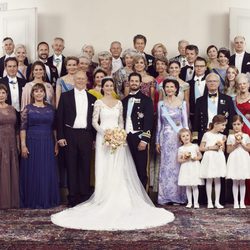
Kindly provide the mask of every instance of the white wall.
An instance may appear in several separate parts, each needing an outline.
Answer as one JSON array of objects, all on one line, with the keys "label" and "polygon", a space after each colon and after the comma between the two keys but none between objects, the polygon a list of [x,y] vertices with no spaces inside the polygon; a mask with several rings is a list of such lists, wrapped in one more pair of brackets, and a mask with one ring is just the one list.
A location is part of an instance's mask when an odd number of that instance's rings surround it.
[{"label": "white wall", "polygon": [[169,52],[169,58],[177,54],[177,42],[181,39],[187,39],[192,43],[197,44],[200,49],[202,55],[204,55],[208,45],[214,44],[220,47],[229,47],[229,8],[233,7],[250,9],[250,1],[242,0],[214,0],[210,1],[196,0],[129,0],[65,0],[0,0],[0,2],[8,2],[8,9],[28,8],[37,7],[38,11],[38,41],[47,41],[50,45],[55,36],[60,36],[64,38],[66,43],[64,55],[78,55],[83,44],[88,43],[93,44],[97,52],[104,50],[108,50],[111,41],[118,40],[122,42],[124,48],[132,47],[132,39],[134,35],[140,33],[145,35],[148,39],[146,51],[150,52],[153,45],[158,42],[162,42],[166,45]]}]

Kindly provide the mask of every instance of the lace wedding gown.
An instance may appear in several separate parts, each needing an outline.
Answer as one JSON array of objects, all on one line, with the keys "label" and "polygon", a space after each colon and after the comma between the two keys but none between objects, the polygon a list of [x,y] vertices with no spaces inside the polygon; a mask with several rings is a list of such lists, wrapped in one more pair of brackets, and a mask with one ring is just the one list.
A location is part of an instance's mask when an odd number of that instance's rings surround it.
[{"label": "lace wedding gown", "polygon": [[93,117],[93,125],[97,131],[96,144],[96,151],[95,172],[96,176],[95,192],[89,200],[76,206],[53,215],[51,217],[52,222],[59,226],[76,229],[97,230],[129,230],[149,228],[163,225],[174,220],[174,215],[163,208],[156,208],[151,201],[139,180],[131,154],[127,146],[118,148],[115,153],[111,153],[109,149],[103,144],[103,136],[105,129],[119,127],[123,128],[122,105],[120,101],[113,107],[109,107],[100,100],[95,101]]}]

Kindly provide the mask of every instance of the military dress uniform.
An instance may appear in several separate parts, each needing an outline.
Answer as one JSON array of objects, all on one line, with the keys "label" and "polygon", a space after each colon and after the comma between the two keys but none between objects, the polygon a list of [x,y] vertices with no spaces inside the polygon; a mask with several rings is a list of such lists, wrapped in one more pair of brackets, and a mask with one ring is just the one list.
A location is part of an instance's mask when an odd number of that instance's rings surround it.
[{"label": "military dress uniform", "polygon": [[[153,104],[151,99],[139,91],[133,95],[129,95],[122,100],[123,106],[123,115],[125,124],[125,128],[127,133],[127,140],[136,168],[139,178],[145,188],[147,184],[147,174],[148,152],[148,145],[150,142],[151,136],[151,132],[153,125]],[[142,141],[147,144],[146,150],[140,151],[138,149],[138,144]]]}]

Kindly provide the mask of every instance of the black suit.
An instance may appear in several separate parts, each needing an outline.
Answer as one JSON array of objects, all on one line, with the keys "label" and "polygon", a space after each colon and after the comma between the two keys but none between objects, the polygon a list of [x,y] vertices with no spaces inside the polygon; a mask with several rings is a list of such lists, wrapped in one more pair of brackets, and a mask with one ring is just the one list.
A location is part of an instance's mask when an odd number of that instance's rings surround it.
[{"label": "black suit", "polygon": [[[186,80],[187,70],[188,70],[190,66],[187,65],[183,67],[182,66],[181,71],[179,77],[184,81],[188,81]],[[193,72],[191,78],[192,80],[194,76],[194,70],[193,68]]]},{"label": "black suit", "polygon": [[[196,103],[196,99],[197,99],[195,95],[195,82],[194,77],[192,80],[188,81],[190,87],[189,90],[190,90],[189,95],[190,93],[189,100],[190,117],[191,124],[193,129],[194,125],[194,118]],[[207,87],[205,84],[204,93],[202,94],[207,95]],[[205,80],[205,75],[202,79],[202,81]]]},{"label": "black suit", "polygon": [[[196,100],[196,105],[194,121],[194,133],[198,133],[198,142],[200,143],[202,138],[204,134],[207,130],[208,116],[208,95],[204,95]],[[232,127],[232,119],[236,112],[235,113],[233,102],[231,97],[224,94],[219,93],[218,102],[217,114],[225,115],[226,116],[228,121],[227,124],[226,128],[224,132],[227,135],[229,131]],[[225,180],[223,177],[221,180],[221,189],[220,202],[221,204],[225,204],[225,192],[226,194],[225,187]],[[206,199],[206,195],[205,188],[201,186],[200,185],[199,190],[200,190],[199,201],[201,204],[205,204],[207,202]]]},{"label": "black suit", "polygon": [[[6,56],[4,56],[0,58],[0,77],[3,77],[3,75],[5,67],[4,65],[5,59]],[[27,56],[24,61],[24,64],[28,66],[28,61]]]},{"label": "black suit", "polygon": [[[153,125],[153,104],[151,99],[139,91],[133,96],[135,100],[131,114],[131,118],[133,129],[137,133],[129,133],[127,137],[127,141],[133,158],[135,163],[136,168],[139,178],[145,188],[147,184],[147,173],[148,151],[148,145],[145,151],[139,151],[137,148],[141,140],[149,144],[151,137],[151,132]],[[126,126],[127,116],[128,101],[131,96],[127,96],[122,100],[123,106],[123,115],[125,124]]]},{"label": "black suit", "polygon": [[[245,51],[243,58],[242,65],[241,69],[237,69],[242,73],[245,73],[250,72],[250,54],[246,52]],[[235,67],[235,59],[236,55],[235,54],[231,56],[229,61],[229,65],[234,65]]]},{"label": "black suit", "polygon": [[[48,64],[48,62],[46,62],[45,65],[49,66],[50,72],[50,79],[47,74],[46,72],[46,79],[45,81],[49,83],[51,83],[52,86],[55,92],[56,86],[56,82],[58,78],[58,74],[57,69],[55,66]],[[32,64],[29,64],[27,68],[27,79],[30,80],[32,79],[31,72],[31,70]]]},{"label": "black suit", "polygon": [[[7,90],[8,94],[6,103],[10,105],[12,105],[12,100],[9,84],[9,80],[7,76],[3,78],[0,81],[2,83],[7,87]],[[21,104],[22,92],[24,85],[25,87],[26,81],[26,80],[17,77],[18,86],[19,94],[19,101],[20,107],[21,109]],[[20,126],[20,112],[17,112],[17,126]]]},{"label": "black suit", "polygon": [[[65,56],[62,55],[62,63],[61,72],[58,72],[58,77],[61,77],[67,74],[67,72],[65,64]],[[53,63],[54,58],[53,54],[52,56],[50,56],[47,60],[49,66],[55,66]]]},{"label": "black suit", "polygon": [[73,90],[66,92],[61,95],[58,107],[57,114],[57,140],[66,139],[67,143],[67,146],[65,146],[65,155],[67,172],[68,180],[68,186],[69,192],[68,201],[70,206],[73,206],[88,199],[90,194],[90,165],[91,159],[92,147],[94,136],[94,130],[92,126],[92,120],[93,108],[96,98],[87,92],[88,107],[87,116],[87,125],[85,129],[75,129],[73,128],[76,116],[75,92],[73,88]]}]

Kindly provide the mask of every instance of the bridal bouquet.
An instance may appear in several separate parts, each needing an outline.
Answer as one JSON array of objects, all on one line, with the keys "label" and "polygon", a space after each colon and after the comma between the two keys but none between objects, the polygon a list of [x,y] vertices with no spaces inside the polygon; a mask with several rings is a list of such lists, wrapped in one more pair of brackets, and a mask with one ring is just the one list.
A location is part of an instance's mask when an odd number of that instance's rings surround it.
[{"label": "bridal bouquet", "polygon": [[118,147],[126,145],[126,139],[127,135],[125,130],[120,128],[115,128],[113,129],[109,129],[105,130],[104,135],[104,140],[103,144],[110,148],[112,154],[113,153],[117,150]]}]

